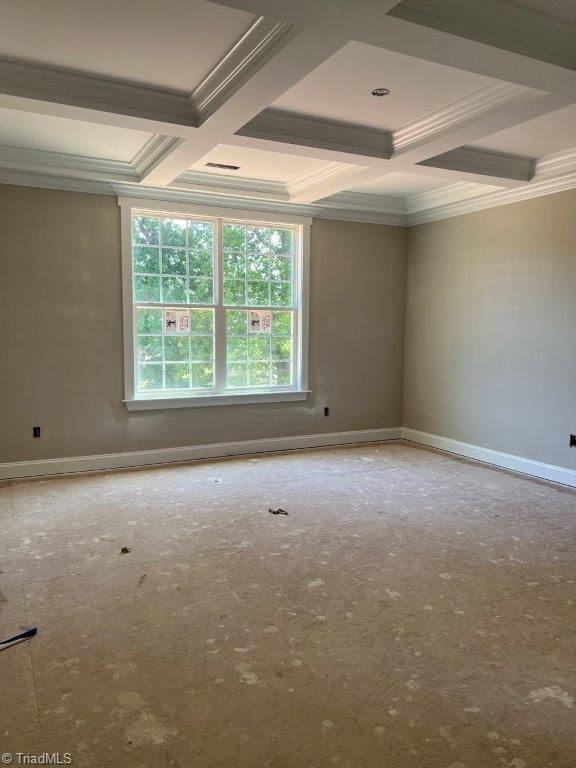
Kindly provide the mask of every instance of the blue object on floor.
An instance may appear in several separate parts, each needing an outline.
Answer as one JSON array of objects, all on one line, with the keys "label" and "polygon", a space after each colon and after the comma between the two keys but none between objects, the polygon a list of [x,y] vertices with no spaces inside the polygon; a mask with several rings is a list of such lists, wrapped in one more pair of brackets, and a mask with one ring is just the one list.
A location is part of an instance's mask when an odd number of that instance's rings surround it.
[{"label": "blue object on floor", "polygon": [[38,627],[33,627],[21,633],[6,640],[0,642],[0,651],[15,644],[23,641],[32,637],[36,635],[38,631]]}]

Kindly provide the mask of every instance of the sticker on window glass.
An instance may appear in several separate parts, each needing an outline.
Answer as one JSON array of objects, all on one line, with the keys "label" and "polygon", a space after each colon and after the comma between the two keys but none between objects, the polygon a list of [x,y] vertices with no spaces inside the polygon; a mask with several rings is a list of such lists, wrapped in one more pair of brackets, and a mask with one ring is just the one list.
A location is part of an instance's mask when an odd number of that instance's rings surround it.
[{"label": "sticker on window glass", "polygon": [[250,310],[250,333],[257,334],[267,333],[268,335],[271,331],[271,311],[258,311]]},{"label": "sticker on window glass", "polygon": [[190,327],[189,314],[189,310],[164,310],[164,333],[179,333],[184,334],[189,332]]}]

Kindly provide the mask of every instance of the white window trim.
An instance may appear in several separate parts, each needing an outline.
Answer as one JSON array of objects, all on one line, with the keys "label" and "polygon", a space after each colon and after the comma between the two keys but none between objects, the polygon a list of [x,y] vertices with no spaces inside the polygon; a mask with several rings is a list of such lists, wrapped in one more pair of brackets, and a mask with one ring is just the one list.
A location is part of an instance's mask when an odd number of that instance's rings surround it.
[{"label": "white window trim", "polygon": [[[148,198],[134,198],[118,197],[121,214],[122,291],[123,299],[124,389],[124,403],[129,411],[258,403],[271,403],[306,400],[308,394],[308,371],[310,226],[312,222],[310,218],[258,211],[152,200]],[[295,385],[289,388],[260,391],[179,395],[158,395],[151,397],[136,395],[135,380],[136,369],[135,352],[135,335],[133,301],[132,246],[132,213],[134,209],[162,215],[180,214],[192,217],[201,216],[221,218],[262,225],[290,225],[299,227],[297,247],[294,255],[296,270],[296,306],[298,356],[296,362]]]}]

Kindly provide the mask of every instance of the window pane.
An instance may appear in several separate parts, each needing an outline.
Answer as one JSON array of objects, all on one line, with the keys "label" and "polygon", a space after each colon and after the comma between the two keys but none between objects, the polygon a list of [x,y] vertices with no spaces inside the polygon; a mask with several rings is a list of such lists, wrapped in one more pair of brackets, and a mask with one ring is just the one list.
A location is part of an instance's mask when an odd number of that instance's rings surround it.
[{"label": "window pane", "polygon": [[248,227],[246,235],[247,251],[251,254],[268,254],[272,252],[271,235],[272,230],[270,228],[262,227]]},{"label": "window pane", "polygon": [[162,338],[159,336],[139,336],[137,341],[138,349],[138,357],[139,361],[143,362],[162,361]]},{"label": "window pane", "polygon": [[134,275],[134,299],[138,302],[160,302],[160,278],[155,276],[139,275]]},{"label": "window pane", "polygon": [[166,336],[164,343],[165,345],[165,360],[169,361],[184,362],[188,363],[189,355],[189,340],[187,335],[183,336]]},{"label": "window pane", "polygon": [[292,335],[292,313],[284,311],[272,311],[272,335]]},{"label": "window pane", "polygon": [[289,362],[276,362],[272,364],[272,384],[279,386],[288,386],[292,384],[292,364]]},{"label": "window pane", "polygon": [[225,280],[232,280],[237,279],[244,280],[246,273],[246,258],[244,253],[223,253],[223,272]]},{"label": "window pane", "polygon": [[208,388],[213,387],[213,381],[214,377],[213,372],[213,365],[210,363],[192,363],[191,368],[191,386],[194,388]]},{"label": "window pane", "polygon": [[214,354],[213,351],[213,336],[193,336],[190,341],[191,345],[191,358],[193,361],[212,362]]},{"label": "window pane", "polygon": [[227,332],[230,334],[246,334],[247,330],[247,311],[235,311],[231,310],[226,312],[226,322]]},{"label": "window pane", "polygon": [[187,291],[186,278],[182,277],[162,277],[163,299],[164,303],[187,303],[188,299]]},{"label": "window pane", "polygon": [[248,281],[247,286],[247,305],[252,306],[268,306],[270,303],[270,288],[268,282],[264,282]]},{"label": "window pane", "polygon": [[188,363],[165,363],[165,369],[166,389],[187,389],[189,386],[190,376]]},{"label": "window pane", "polygon": [[270,239],[273,253],[280,254],[291,255],[293,252],[293,233],[291,229],[275,228],[270,230],[271,234]]},{"label": "window pane", "polygon": [[189,280],[189,295],[188,302],[194,304],[210,304],[213,300],[213,281],[200,278],[194,278]]},{"label": "window pane", "polygon": [[138,308],[137,313],[137,332],[144,334],[160,334],[162,331],[162,310],[154,308]]},{"label": "window pane", "polygon": [[191,220],[188,223],[188,247],[196,250],[213,251],[214,235],[214,226],[212,222],[197,221]]},{"label": "window pane", "polygon": [[292,278],[292,259],[289,257],[275,255],[270,257],[270,272],[271,280],[276,281],[281,280],[290,281]]},{"label": "window pane", "polygon": [[247,363],[239,363],[235,362],[228,364],[228,379],[227,377],[228,387],[246,387],[248,384],[248,367]]},{"label": "window pane", "polygon": [[254,361],[270,360],[270,337],[262,335],[260,336],[252,335],[248,340],[248,354],[249,360]]},{"label": "window pane", "polygon": [[250,363],[249,368],[249,386],[269,386],[270,382],[270,362],[258,362],[256,363]]},{"label": "window pane", "polygon": [[292,341],[291,337],[273,337],[272,348],[272,359],[279,361],[292,360]]},{"label": "window pane", "polygon": [[162,272],[165,274],[169,274],[186,275],[186,249],[166,248],[162,248]]},{"label": "window pane", "polygon": [[246,244],[246,230],[245,226],[236,224],[224,223],[222,229],[223,250],[226,252],[233,251],[244,252]]},{"label": "window pane", "polygon": [[293,383],[292,378],[293,358],[292,311],[251,310],[226,310],[227,388],[258,388],[276,386],[289,386]]},{"label": "window pane", "polygon": [[213,310],[191,310],[191,332],[194,334],[213,334],[214,330],[214,314]]},{"label": "window pane", "polygon": [[276,306],[291,306],[292,302],[292,284],[289,282],[272,282],[271,287],[271,305]]},{"label": "window pane", "polygon": [[[136,304],[157,304],[157,307],[136,306],[136,333],[137,385],[138,391],[169,390],[203,390],[215,387],[215,311],[211,307],[215,301],[216,253],[215,221],[196,220],[185,217],[141,214],[134,216],[132,225],[134,298]],[[293,382],[294,357],[293,234],[292,228],[251,225],[222,221],[221,228],[222,303],[231,308],[224,311],[226,336],[225,361],[228,388],[252,388],[289,387]],[[198,309],[193,305],[206,305],[207,309]]]},{"label": "window pane", "polygon": [[243,305],[256,307],[275,306],[291,307],[293,298],[292,293],[293,267],[293,234],[292,229],[260,226],[246,226],[224,222],[222,230],[223,234],[223,255],[224,301],[226,305]]},{"label": "window pane", "polygon": [[189,251],[189,275],[195,277],[203,277],[212,278],[213,272],[213,263],[214,259],[212,251]]},{"label": "window pane", "polygon": [[163,387],[162,363],[157,364],[140,364],[138,367],[138,390],[156,390],[164,388]]},{"label": "window pane", "polygon": [[229,336],[227,340],[227,357],[228,361],[239,361],[243,362],[247,360],[248,354],[248,346],[246,337]]},{"label": "window pane", "polygon": [[147,246],[135,246],[133,252],[134,272],[149,273],[159,273],[160,269],[159,250],[157,247]]},{"label": "window pane", "polygon": [[137,329],[139,333],[137,341],[137,352],[140,363],[138,371],[138,391],[202,388],[214,387],[213,363],[214,351],[214,311],[210,309],[205,310],[163,307],[161,308],[137,308]]},{"label": "window pane", "polygon": [[247,259],[247,275],[249,280],[263,280],[267,282],[269,278],[269,255],[253,254],[248,254]]},{"label": "window pane", "polygon": [[133,217],[133,243],[144,245],[159,245],[159,219],[156,217],[138,216]]},{"label": "window pane", "polygon": [[186,246],[186,220],[177,218],[163,218],[161,230],[162,232],[162,244],[165,246]]},{"label": "window pane", "polygon": [[224,303],[228,305],[246,305],[245,288],[245,281],[231,280],[228,281],[224,280]]}]

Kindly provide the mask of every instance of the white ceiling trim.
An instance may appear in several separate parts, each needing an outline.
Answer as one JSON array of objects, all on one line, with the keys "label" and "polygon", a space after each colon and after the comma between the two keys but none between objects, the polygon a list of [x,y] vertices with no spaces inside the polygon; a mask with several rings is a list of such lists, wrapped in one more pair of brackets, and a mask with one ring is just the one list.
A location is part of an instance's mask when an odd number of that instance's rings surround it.
[{"label": "white ceiling trim", "polygon": [[143,179],[150,167],[167,154],[173,151],[183,140],[179,137],[159,135],[155,135],[145,144],[133,159],[131,163],[133,171],[138,175],[139,180]]},{"label": "white ceiling trim", "polygon": [[[191,173],[184,174],[169,187],[150,187],[108,175],[107,180],[101,180],[96,169],[81,175],[59,175],[49,166],[41,171],[24,168],[0,168],[0,183],[108,195],[124,195],[193,203],[278,212],[324,218],[401,226],[411,226],[576,188],[576,148],[547,158],[538,163],[534,180],[522,187],[502,190],[483,184],[458,183],[403,199],[362,193],[342,192],[309,205],[296,204],[286,199],[286,184],[215,176],[211,174]],[[128,164],[114,163],[116,167]],[[41,153],[47,155],[58,153]]]},{"label": "white ceiling trim", "polygon": [[196,116],[187,93],[165,89],[16,60],[1,58],[0,63],[0,106],[45,114],[56,114],[60,116],[134,129],[158,131],[158,126],[164,125],[167,133],[188,135],[184,127],[193,128],[196,123]]},{"label": "white ceiling trim", "polygon": [[576,56],[573,28],[550,15],[503,0],[484,0],[467,5],[460,0],[437,0],[433,5],[427,0],[405,0],[391,11],[391,15],[421,25],[441,30],[480,42],[515,51],[522,55],[570,69],[576,69]]},{"label": "white ceiling trim", "polygon": [[535,160],[519,156],[492,152],[473,147],[463,146],[421,162],[420,166],[450,169],[468,173],[481,175],[485,178],[494,177],[497,184],[502,178],[511,181],[528,182],[533,178],[535,169]]},{"label": "white ceiling trim", "polygon": [[390,133],[386,131],[342,122],[312,117],[302,114],[283,111],[269,108],[264,110],[236,132],[240,136],[254,137],[284,143],[312,147],[363,156],[387,159],[392,155],[392,138]]},{"label": "white ceiling trim", "polygon": [[197,118],[198,125],[202,123],[222,105],[254,72],[273,51],[296,34],[294,27],[283,22],[261,16],[257,18],[242,37],[203,80],[192,93],[191,99]]},{"label": "white ceiling trim", "polygon": [[576,148],[566,152],[558,153],[542,160],[537,163],[535,177],[530,183],[520,187],[502,190],[484,185],[457,184],[408,198],[408,222],[410,226],[530,199],[576,188]]},{"label": "white ceiling trim", "polygon": [[395,154],[399,155],[407,150],[428,142],[433,137],[450,132],[479,118],[500,109],[505,105],[539,95],[544,95],[541,91],[507,82],[495,82],[479,90],[402,127],[393,133],[392,139]]}]

